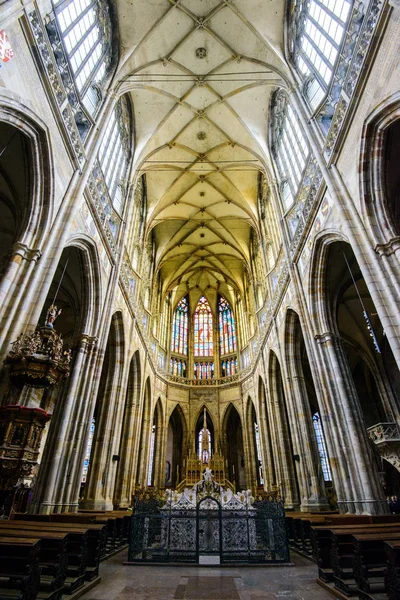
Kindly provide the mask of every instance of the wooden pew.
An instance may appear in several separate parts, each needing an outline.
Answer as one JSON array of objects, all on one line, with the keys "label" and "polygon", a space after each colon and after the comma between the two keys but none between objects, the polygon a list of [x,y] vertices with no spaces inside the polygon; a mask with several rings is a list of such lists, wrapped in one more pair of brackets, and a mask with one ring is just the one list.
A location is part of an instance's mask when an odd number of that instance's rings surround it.
[{"label": "wooden pew", "polygon": [[[88,534],[88,530],[81,526],[61,529],[56,527],[50,527],[51,531],[60,531],[68,534],[67,541],[67,556],[68,560],[67,571],[63,591],[66,593],[72,593],[84,584],[87,562]],[[37,524],[29,522],[10,520],[12,521],[0,521],[0,535],[8,529],[19,529],[21,532],[21,536],[27,535],[31,532],[45,531],[41,523],[40,530]]]},{"label": "wooden pew", "polygon": [[[42,600],[60,600],[65,582],[67,571],[67,565],[68,561],[67,552],[67,533],[47,532],[38,529],[26,532],[27,536],[40,539],[40,549],[38,559],[40,570],[40,575],[39,592],[38,597]],[[21,538],[24,534],[24,530],[20,529],[7,529],[1,529],[1,536],[4,538]]]},{"label": "wooden pew", "polygon": [[398,600],[400,597],[400,541],[385,541],[384,544],[388,561],[384,578],[385,580],[385,587],[388,600]]},{"label": "wooden pew", "polygon": [[352,529],[348,528],[344,530],[338,529],[332,529],[332,548],[331,555],[332,559],[333,579],[336,588],[343,592],[345,595],[349,596],[357,592],[360,586],[356,583],[355,570],[355,545],[354,536],[377,536],[380,534],[390,537],[394,533],[400,533],[400,527],[395,528],[393,525],[370,524],[358,529]]},{"label": "wooden pew", "polygon": [[88,532],[87,558],[86,575],[86,579],[90,580],[98,576],[100,560],[106,555],[107,531],[106,525],[92,522],[83,524],[61,520],[60,522],[56,519],[57,515],[29,515],[15,514],[12,522],[23,522],[40,523],[41,527],[45,525],[53,529],[63,530],[74,529],[80,529],[85,528]]},{"label": "wooden pew", "polygon": [[[315,555],[318,566],[319,578],[323,581],[328,582],[333,581],[334,577],[344,578],[341,570],[342,564],[345,559],[341,560],[339,546],[335,547],[335,556],[333,556],[333,550],[334,534],[337,530],[341,531],[343,536],[340,541],[352,545],[352,534],[366,532],[379,526],[381,530],[390,532],[395,527],[395,523],[384,523],[380,524],[366,523],[359,523],[355,522],[351,524],[335,526],[329,525],[323,525],[313,526],[312,530],[313,536],[313,551]],[[336,575],[334,575],[334,568],[333,561],[336,568]]]},{"label": "wooden pew", "polygon": [[399,531],[379,533],[373,531],[361,534],[353,535],[354,549],[354,575],[358,590],[360,596],[367,597],[371,594],[385,594],[385,574],[387,567],[387,558],[385,550],[385,541],[398,541],[400,544],[400,529]]},{"label": "wooden pew", "polygon": [[18,538],[4,537],[0,536],[0,597],[6,600],[35,600],[37,596],[40,579],[40,571],[38,558],[40,550],[40,540],[36,538],[28,538],[24,537]]},{"label": "wooden pew", "polygon": [[294,513],[286,513],[286,525],[289,543],[292,548],[305,554],[308,556],[312,556],[311,528],[313,524],[324,524],[327,513],[318,513],[314,514],[308,513]]}]

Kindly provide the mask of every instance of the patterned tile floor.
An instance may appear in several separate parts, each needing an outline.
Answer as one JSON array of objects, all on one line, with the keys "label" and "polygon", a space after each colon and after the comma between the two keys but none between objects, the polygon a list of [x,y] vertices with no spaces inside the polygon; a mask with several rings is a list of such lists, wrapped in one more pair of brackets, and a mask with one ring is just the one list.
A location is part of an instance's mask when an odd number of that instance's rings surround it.
[{"label": "patterned tile floor", "polygon": [[127,557],[127,552],[123,551],[101,564],[100,571],[102,582],[83,596],[81,600],[331,600],[332,596],[315,583],[317,571],[316,565],[304,558],[293,553],[291,556],[294,566],[284,567],[231,567],[227,568],[183,566],[128,566],[123,564]]}]

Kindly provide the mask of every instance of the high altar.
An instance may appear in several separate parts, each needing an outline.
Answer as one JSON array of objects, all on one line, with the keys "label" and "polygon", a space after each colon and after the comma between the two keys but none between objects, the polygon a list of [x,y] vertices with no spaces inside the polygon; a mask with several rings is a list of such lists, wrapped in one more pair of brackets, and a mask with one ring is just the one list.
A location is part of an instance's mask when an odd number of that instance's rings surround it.
[{"label": "high altar", "polygon": [[177,486],[178,492],[186,488],[191,488],[202,479],[205,469],[210,469],[213,474],[213,480],[221,486],[235,491],[234,486],[226,477],[227,469],[228,465],[226,460],[220,452],[210,453],[211,441],[209,435],[209,431],[207,427],[206,412],[206,408],[204,408],[203,419],[203,427],[201,439],[201,446],[200,450],[201,458],[191,450],[184,464],[185,472],[184,478]]}]

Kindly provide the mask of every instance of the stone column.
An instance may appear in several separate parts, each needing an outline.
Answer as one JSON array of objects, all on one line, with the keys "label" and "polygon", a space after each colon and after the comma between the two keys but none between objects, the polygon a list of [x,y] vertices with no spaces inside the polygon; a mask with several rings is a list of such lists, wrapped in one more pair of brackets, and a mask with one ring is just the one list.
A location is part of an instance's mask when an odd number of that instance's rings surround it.
[{"label": "stone column", "polygon": [[[274,392],[271,396],[271,406],[273,418],[273,426],[274,454],[276,457],[277,477],[280,488],[284,498],[286,508],[291,509],[298,509],[300,503],[297,490],[293,460],[292,451],[290,444],[288,425],[283,403],[285,399],[281,397],[278,388]],[[281,382],[283,387],[283,380]]]},{"label": "stone column", "polygon": [[292,363],[291,376],[287,375],[287,386],[290,391],[290,399],[287,405],[294,453],[298,456],[298,471],[300,487],[301,500],[300,511],[318,511],[329,510],[329,504],[325,495],[324,482],[317,444],[312,422],[312,415],[307,396],[307,392],[303,373],[298,373],[299,369]]},{"label": "stone column", "polygon": [[374,457],[364,424],[357,394],[346,357],[339,338],[330,331],[316,337],[322,357],[321,373],[324,377],[328,395],[325,404],[325,434],[332,466],[338,473],[338,480],[342,485],[335,486],[337,491],[339,508],[341,512],[361,513],[369,513],[373,514],[387,512],[387,505],[380,482]]},{"label": "stone column", "polygon": [[96,510],[113,510],[114,491],[118,461],[122,425],[124,401],[124,396],[121,392],[121,384],[123,364],[118,362],[118,355],[114,360],[110,360],[108,375],[103,397],[98,399],[100,409],[96,424],[87,483],[85,490],[84,499],[81,504],[82,508]]},{"label": "stone column", "polygon": [[266,391],[264,390],[265,396],[263,393],[261,398],[259,398],[259,424],[261,447],[263,462],[264,486],[267,491],[271,491],[274,485],[276,485],[276,472],[272,447],[272,437],[270,424],[272,419],[267,404]]},{"label": "stone column", "polygon": [[34,491],[32,503],[32,512],[48,513],[61,511],[62,502],[55,500],[63,495],[61,491],[65,484],[65,480],[69,465],[73,458],[73,448],[66,443],[71,429],[75,426],[74,413],[84,400],[82,393],[82,385],[90,371],[91,355],[95,339],[82,335],[69,380],[65,381],[64,388],[58,396],[45,448]]}]

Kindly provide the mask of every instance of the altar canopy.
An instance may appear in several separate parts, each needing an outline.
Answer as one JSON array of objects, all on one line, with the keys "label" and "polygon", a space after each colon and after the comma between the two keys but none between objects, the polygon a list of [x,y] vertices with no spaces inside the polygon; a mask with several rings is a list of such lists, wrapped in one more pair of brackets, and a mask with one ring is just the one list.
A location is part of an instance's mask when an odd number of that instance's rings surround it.
[{"label": "altar canopy", "polygon": [[286,533],[283,503],[275,499],[256,501],[249,490],[236,493],[223,487],[214,481],[211,471],[208,467],[203,474],[203,478],[190,489],[186,488],[181,492],[167,490],[163,498],[152,497],[148,494],[136,499],[133,512],[128,562],[137,563],[174,563],[178,562],[206,564],[242,564],[285,563],[289,562],[289,553]]}]

